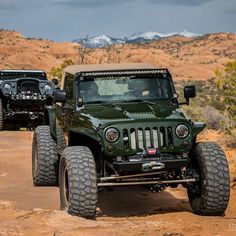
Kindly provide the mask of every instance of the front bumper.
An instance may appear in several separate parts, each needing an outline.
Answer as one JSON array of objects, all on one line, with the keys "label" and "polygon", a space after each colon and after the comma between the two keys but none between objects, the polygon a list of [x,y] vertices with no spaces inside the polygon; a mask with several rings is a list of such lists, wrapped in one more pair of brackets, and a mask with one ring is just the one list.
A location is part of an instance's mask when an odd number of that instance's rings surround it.
[{"label": "front bumper", "polygon": [[123,162],[121,163],[117,162],[113,163],[114,166],[117,171],[122,172],[145,172],[157,170],[179,169],[180,169],[187,166],[189,162],[188,161],[187,159],[183,159],[181,160],[170,160],[152,161],[148,161],[128,162]]},{"label": "front bumper", "polygon": [[27,121],[28,120],[32,120],[30,121],[36,120],[43,119],[44,114],[43,112],[39,112],[23,111],[8,111],[4,116],[4,120],[17,120],[15,121],[23,120]]},{"label": "front bumper", "polygon": [[44,115],[43,110],[44,107],[47,101],[46,102],[46,97],[42,95],[24,95],[21,94],[17,95],[12,95],[12,97],[11,98],[7,100],[7,108],[5,109],[4,116],[4,120],[31,120],[42,119],[43,115]]},{"label": "front bumper", "polygon": [[10,98],[12,102],[13,101],[44,101],[48,98],[47,97],[46,95],[32,94],[12,94]]},{"label": "front bumper", "polygon": [[189,159],[187,156],[183,157],[183,155],[165,154],[167,155],[159,156],[153,156],[139,157],[133,156],[127,157],[119,161],[117,161],[117,160],[112,163],[115,169],[119,172],[149,172],[163,170],[176,169],[180,169],[189,165]]}]

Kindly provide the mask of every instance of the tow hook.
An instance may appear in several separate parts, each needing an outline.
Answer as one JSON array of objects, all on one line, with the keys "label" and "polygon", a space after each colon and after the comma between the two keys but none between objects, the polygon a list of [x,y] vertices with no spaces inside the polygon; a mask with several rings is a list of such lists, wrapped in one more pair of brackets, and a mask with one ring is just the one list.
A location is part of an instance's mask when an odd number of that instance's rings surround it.
[{"label": "tow hook", "polygon": [[154,161],[151,162],[142,164],[142,171],[145,172],[149,172],[155,170],[160,170],[164,168],[165,168],[165,164],[163,163],[158,162]]},{"label": "tow hook", "polygon": [[37,119],[37,116],[35,115],[30,115],[30,119],[33,120]]}]

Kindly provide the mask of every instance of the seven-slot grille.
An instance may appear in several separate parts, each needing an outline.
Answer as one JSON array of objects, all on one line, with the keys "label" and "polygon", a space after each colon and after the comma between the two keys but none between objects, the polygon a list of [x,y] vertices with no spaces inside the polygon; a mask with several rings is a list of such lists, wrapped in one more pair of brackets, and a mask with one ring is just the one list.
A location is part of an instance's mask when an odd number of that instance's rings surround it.
[{"label": "seven-slot grille", "polygon": [[130,149],[134,150],[150,148],[156,148],[165,147],[173,145],[173,131],[172,127],[151,127],[153,128],[148,127],[142,128],[144,127],[139,127],[141,128],[137,128],[123,129],[122,131],[124,147],[126,150],[130,150]]},{"label": "seven-slot grille", "polygon": [[39,86],[37,82],[28,80],[22,80],[24,81],[19,81],[18,84],[18,93],[24,93],[22,94],[31,93],[29,94],[39,93],[39,88],[38,88]]}]

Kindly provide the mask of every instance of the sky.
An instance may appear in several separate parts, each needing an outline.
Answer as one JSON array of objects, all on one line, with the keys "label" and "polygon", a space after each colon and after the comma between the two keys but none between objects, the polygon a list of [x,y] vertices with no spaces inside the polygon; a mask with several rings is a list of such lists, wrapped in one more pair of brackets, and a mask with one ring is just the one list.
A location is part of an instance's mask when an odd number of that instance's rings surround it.
[{"label": "sky", "polygon": [[139,32],[153,31],[161,33],[178,32],[185,30],[190,32],[203,34],[217,32],[229,32],[236,33],[236,0],[0,0],[0,29],[7,29],[19,31],[27,37],[34,37],[59,41],[69,41],[79,38],[95,36],[102,34],[114,37],[130,36],[134,33]]}]

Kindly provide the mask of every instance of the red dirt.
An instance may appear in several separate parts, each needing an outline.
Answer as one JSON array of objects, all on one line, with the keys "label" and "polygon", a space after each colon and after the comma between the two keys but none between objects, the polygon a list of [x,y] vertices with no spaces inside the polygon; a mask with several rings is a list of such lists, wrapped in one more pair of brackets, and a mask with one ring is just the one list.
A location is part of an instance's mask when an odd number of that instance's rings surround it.
[{"label": "red dirt", "polygon": [[[171,235],[198,235],[211,236],[236,235],[236,191],[232,190],[230,203],[224,217],[206,217],[194,215],[191,210],[186,194],[186,190],[182,188],[174,189],[168,189],[160,193],[152,193],[139,187],[127,188],[118,188],[111,192],[104,191],[100,194],[99,204],[100,212],[97,217],[96,221],[86,220],[82,218],[70,216],[65,212],[59,210],[59,198],[58,189],[53,187],[33,187],[31,175],[31,152],[32,132],[13,132],[5,131],[0,133],[0,236],[17,235],[27,235],[31,236],[38,235],[87,235],[107,235],[111,236],[122,235],[160,235],[164,236]],[[231,151],[231,157],[235,156],[235,150],[226,150],[226,152]],[[222,136],[214,133],[213,140]]]}]

